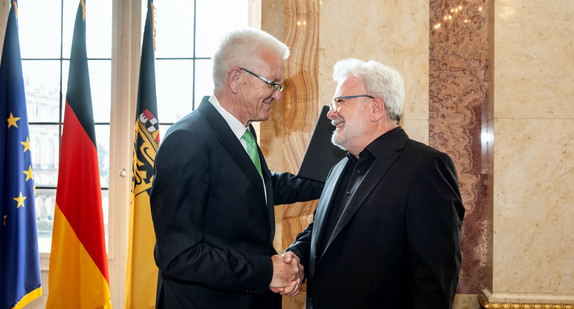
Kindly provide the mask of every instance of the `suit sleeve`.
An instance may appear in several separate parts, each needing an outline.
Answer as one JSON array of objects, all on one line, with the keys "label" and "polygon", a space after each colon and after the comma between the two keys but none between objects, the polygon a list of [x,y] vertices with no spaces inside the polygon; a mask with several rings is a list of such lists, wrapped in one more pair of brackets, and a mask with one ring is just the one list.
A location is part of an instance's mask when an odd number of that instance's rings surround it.
[{"label": "suit sleeve", "polygon": [[311,222],[306,229],[297,235],[295,240],[286,250],[286,252],[292,252],[300,258],[301,263],[304,267],[305,275],[306,279],[308,277],[309,267],[309,260],[311,240],[313,231],[314,222]]},{"label": "suit sleeve", "polygon": [[239,292],[249,288],[257,293],[265,293],[272,278],[272,262],[268,255],[239,252],[232,250],[210,246],[204,242],[206,221],[205,216],[210,188],[209,158],[205,148],[206,143],[201,135],[182,130],[173,132],[164,139],[156,156],[154,180],[150,200],[152,215],[156,236],[155,261],[161,273],[179,282],[198,284],[216,289]]},{"label": "suit sleeve", "polygon": [[274,196],[274,204],[277,205],[308,201],[318,199],[322,192],[324,186],[324,182],[320,182],[299,177],[289,173],[271,173]]},{"label": "suit sleeve", "polygon": [[[276,205],[316,199],[320,197],[324,187],[324,183],[297,177],[287,173],[282,174],[277,174],[273,177],[275,192],[275,203]],[[308,227],[297,236],[295,242],[285,251],[291,251],[299,257],[304,268],[306,278],[308,276],[310,244],[312,235],[313,226],[313,222],[311,222]]]},{"label": "suit sleeve", "polygon": [[448,155],[439,153],[424,160],[414,178],[409,194],[407,210],[407,232],[414,274],[414,292],[413,296],[414,308],[451,308],[458,282],[458,277],[461,261],[460,232],[464,211],[459,190],[457,177],[454,165]]}]

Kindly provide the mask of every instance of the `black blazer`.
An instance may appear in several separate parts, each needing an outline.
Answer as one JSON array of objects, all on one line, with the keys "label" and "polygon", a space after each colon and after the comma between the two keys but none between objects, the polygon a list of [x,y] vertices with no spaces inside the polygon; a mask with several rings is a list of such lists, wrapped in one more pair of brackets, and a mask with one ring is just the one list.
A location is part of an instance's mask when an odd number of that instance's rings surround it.
[{"label": "black blazer", "polygon": [[455,168],[449,156],[421,143],[409,139],[406,133],[402,129],[391,136],[390,145],[377,154],[375,160],[356,191],[350,199],[323,252],[317,252],[318,243],[321,239],[326,217],[341,175],[349,160],[345,157],[330,171],[312,223],[299,235],[289,249],[299,256],[306,268],[307,284],[307,308],[415,308],[434,309],[451,308],[458,281],[458,275],[461,262],[460,239],[460,230],[465,210],[461,200]]},{"label": "black blazer", "polygon": [[273,205],[316,199],[320,196],[323,183],[304,180],[287,173],[277,174],[270,172],[262,154],[259,149],[267,199],[264,193],[262,180],[242,145],[223,118],[205,97],[197,110],[177,122],[169,129],[158,150],[155,162],[155,170],[150,200],[156,239],[154,254],[159,271],[156,308],[280,308],[281,296],[268,291],[273,269],[270,256],[276,254],[273,243],[275,229]]}]

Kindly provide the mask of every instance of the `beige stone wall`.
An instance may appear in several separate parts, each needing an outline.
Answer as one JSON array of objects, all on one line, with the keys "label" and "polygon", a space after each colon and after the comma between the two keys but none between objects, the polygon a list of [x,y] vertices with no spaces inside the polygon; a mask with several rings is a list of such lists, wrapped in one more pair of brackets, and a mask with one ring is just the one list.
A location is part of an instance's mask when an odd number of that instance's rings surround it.
[{"label": "beige stone wall", "polygon": [[496,0],[495,4],[494,65],[494,125],[493,246],[493,266],[492,299],[503,301],[531,300],[558,303],[574,303],[574,213],[574,1],[561,1],[543,2],[532,0]]},{"label": "beige stone wall", "polygon": [[421,0],[411,1],[369,0],[344,1],[340,0],[321,0],[320,4],[319,59],[319,104],[328,105],[333,95],[336,85],[331,78],[333,65],[339,60],[352,57],[364,60],[375,60],[391,66],[401,72],[405,80],[406,96],[403,125],[410,137],[428,144],[428,125],[429,65],[428,56],[429,32],[428,1]]},{"label": "beige stone wall", "polygon": [[4,43],[4,38],[6,30],[6,26],[10,7],[10,4],[8,0],[0,0],[0,58],[1,60],[3,41]]}]

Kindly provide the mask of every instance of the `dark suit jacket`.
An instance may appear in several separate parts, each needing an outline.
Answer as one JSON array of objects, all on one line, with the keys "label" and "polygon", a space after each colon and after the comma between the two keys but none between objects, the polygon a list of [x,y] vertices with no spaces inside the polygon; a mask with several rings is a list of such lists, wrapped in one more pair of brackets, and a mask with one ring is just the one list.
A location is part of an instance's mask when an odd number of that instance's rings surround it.
[{"label": "dark suit jacket", "polygon": [[169,129],[158,150],[155,162],[155,171],[151,195],[151,211],[157,240],[154,253],[159,272],[156,307],[161,308],[280,308],[281,296],[270,292],[268,288],[272,278],[272,264],[270,256],[274,255],[273,241],[275,229],[273,205],[316,199],[320,196],[323,183],[304,180],[287,173],[277,174],[270,172],[260,150],[261,165],[266,188],[267,200],[264,193],[262,180],[242,145],[223,118],[205,97],[198,109],[175,124]]},{"label": "dark suit jacket", "polygon": [[307,308],[323,309],[344,308],[413,308],[436,309],[451,308],[457,285],[461,260],[460,241],[460,231],[464,210],[459,191],[456,171],[449,156],[425,145],[410,139],[401,128],[391,139],[381,153],[375,154],[376,158],[354,194],[350,199],[323,252],[317,252],[318,243],[321,239],[327,213],[342,173],[349,160],[345,158],[332,168],[326,182],[325,187],[315,212],[314,221],[299,235],[289,249],[299,256],[306,269],[307,283]]}]

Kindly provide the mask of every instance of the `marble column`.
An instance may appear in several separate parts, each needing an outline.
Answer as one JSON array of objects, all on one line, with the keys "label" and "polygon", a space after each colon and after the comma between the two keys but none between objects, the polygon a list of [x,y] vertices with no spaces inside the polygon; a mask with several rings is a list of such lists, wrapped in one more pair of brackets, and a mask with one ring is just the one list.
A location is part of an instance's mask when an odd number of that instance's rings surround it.
[{"label": "marble column", "polygon": [[[291,53],[286,63],[283,98],[273,106],[270,120],[261,124],[261,144],[267,160],[275,171],[288,171],[296,174],[306,149],[320,110],[317,97],[318,91],[318,57],[319,19],[318,15],[319,7],[318,1],[308,0],[286,0],[284,1],[264,1],[262,7],[262,27],[289,46]],[[282,251],[290,245],[296,235],[306,227],[311,220],[316,203],[317,202],[300,203],[276,208],[276,214],[277,233],[275,241],[276,248]],[[277,27],[277,18],[283,20],[282,27]]]},{"label": "marble column", "polygon": [[493,70],[489,52],[491,42],[489,38],[492,28],[489,18],[490,3],[485,0],[471,0],[454,3],[447,0],[431,0],[429,15],[430,32],[429,43],[429,145],[449,154],[454,162],[458,173],[461,193],[466,210],[462,231],[462,245],[463,256],[455,308],[476,308],[476,295],[490,280],[489,265],[492,239],[491,208],[487,198],[489,167],[489,149],[492,145],[482,137],[487,136],[490,104],[488,93],[493,90],[489,73]]},{"label": "marble column", "polygon": [[[278,171],[286,171],[296,174],[308,144],[321,108],[318,99],[318,61],[319,39],[319,2],[315,0],[290,0],[280,1],[273,0],[262,2],[262,28],[277,37],[290,47],[291,54],[286,64],[283,96],[282,101],[273,106],[270,120],[261,124],[261,144],[267,160],[272,169]],[[278,251],[283,252],[294,240],[296,235],[304,229],[312,221],[312,217],[317,201],[275,207],[276,221],[276,232],[274,246]],[[304,308],[306,286],[304,285],[301,294],[294,298],[283,297],[283,308]]]}]

